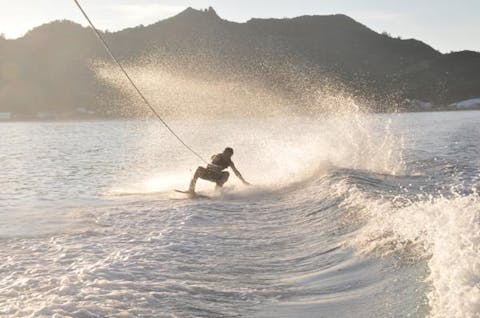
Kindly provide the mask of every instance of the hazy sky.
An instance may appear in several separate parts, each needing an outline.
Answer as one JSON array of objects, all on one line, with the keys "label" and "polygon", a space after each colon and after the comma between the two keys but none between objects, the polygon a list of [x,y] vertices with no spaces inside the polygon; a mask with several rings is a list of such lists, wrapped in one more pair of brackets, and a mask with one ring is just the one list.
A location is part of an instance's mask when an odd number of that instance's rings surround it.
[{"label": "hazy sky", "polygon": [[[291,17],[308,14],[325,14],[344,13],[378,32],[386,31],[395,36],[406,38],[417,38],[443,52],[462,50],[467,49],[480,51],[480,0],[306,0],[166,0],[79,0],[100,29],[116,30],[140,24],[149,24],[178,13],[187,7],[202,8],[213,6],[221,17],[229,20],[242,22],[254,17]],[[58,19],[69,19],[86,24],[72,0],[0,0],[0,33],[4,33],[9,39],[21,36],[30,29],[43,23]]]}]

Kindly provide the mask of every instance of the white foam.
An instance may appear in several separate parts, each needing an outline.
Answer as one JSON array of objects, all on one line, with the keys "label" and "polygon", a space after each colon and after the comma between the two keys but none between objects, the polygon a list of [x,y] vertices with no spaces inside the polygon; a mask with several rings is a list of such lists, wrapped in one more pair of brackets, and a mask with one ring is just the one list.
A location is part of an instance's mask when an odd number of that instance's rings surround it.
[{"label": "white foam", "polygon": [[[248,181],[264,189],[274,190],[302,182],[313,177],[317,178],[322,175],[331,167],[335,167],[373,171],[378,173],[397,174],[403,170],[403,149],[401,136],[392,129],[392,118],[379,118],[360,112],[352,112],[326,118],[313,120],[306,118],[276,118],[269,120],[260,120],[212,121],[208,130],[214,129],[217,134],[206,143],[202,134],[206,129],[193,129],[183,122],[174,122],[175,126],[188,132],[183,134],[199,137],[192,142],[206,158],[223,150],[226,145],[235,148],[234,163]],[[179,159],[172,160],[172,155],[163,153],[162,139],[155,144],[159,128],[157,122],[150,123],[156,129],[146,129],[149,141],[146,145],[131,153],[133,159],[126,168],[118,171],[120,175],[106,194],[111,195],[154,194],[179,189],[186,189],[198,163],[190,154],[180,149],[175,154]],[[213,187],[211,183],[200,180],[196,185],[199,191],[212,191]],[[240,190],[243,186],[232,173],[227,185],[233,185]],[[238,131],[243,132],[234,138],[230,134]],[[172,143],[173,150],[179,145]]]},{"label": "white foam", "polygon": [[408,203],[399,207],[390,201],[382,200],[374,200],[366,198],[354,190],[349,203],[358,206],[363,204],[363,211],[369,218],[365,227],[361,229],[352,244],[362,253],[377,253],[384,255],[398,252],[410,254],[415,253],[416,257],[425,258],[427,262],[429,271],[427,281],[432,287],[428,295],[431,317],[480,317],[480,199],[476,193],[469,196],[456,196],[452,198],[425,198],[413,203]]}]

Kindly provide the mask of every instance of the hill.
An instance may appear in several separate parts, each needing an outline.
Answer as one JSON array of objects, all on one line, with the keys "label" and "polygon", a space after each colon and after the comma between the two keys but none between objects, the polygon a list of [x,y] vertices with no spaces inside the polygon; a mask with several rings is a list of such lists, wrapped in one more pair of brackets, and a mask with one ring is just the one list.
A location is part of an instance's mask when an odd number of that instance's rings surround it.
[{"label": "hill", "polygon": [[[189,8],[175,16],[148,26],[139,26],[103,35],[121,60],[130,65],[154,56],[154,60],[172,71],[202,78],[230,79],[239,78],[249,81],[260,81],[273,92],[291,100],[300,108],[316,99],[310,92],[327,81],[359,98],[371,101],[375,110],[382,111],[395,107],[405,99],[430,101],[437,105],[445,105],[458,101],[480,96],[480,53],[467,51],[442,54],[421,41],[411,39],[405,40],[378,33],[344,15],[316,16],[305,16],[289,19],[252,19],[245,23],[235,23],[221,19],[213,9],[199,10]],[[108,61],[108,57],[91,30],[69,21],[56,21],[33,29],[23,37],[15,40],[0,39],[0,112],[13,112],[24,118],[39,112],[60,114],[64,117],[74,116],[90,108],[99,116],[109,116],[117,103],[126,98],[126,94],[110,83],[99,79],[92,64],[98,61]]]}]

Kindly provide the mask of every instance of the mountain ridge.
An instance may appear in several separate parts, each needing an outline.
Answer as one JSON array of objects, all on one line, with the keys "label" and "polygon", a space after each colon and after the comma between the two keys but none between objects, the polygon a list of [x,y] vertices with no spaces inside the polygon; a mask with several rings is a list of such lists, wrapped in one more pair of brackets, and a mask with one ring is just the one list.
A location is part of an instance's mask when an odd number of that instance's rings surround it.
[{"label": "mountain ridge", "polygon": [[[424,100],[443,105],[464,99],[480,96],[480,70],[480,53],[472,51],[460,51],[443,54],[421,41],[414,39],[400,39],[377,33],[366,26],[343,14],[325,15],[306,15],[293,18],[277,19],[264,19],[254,18],[242,23],[223,20],[212,7],[205,10],[198,10],[190,7],[176,15],[146,26],[142,25],[113,32],[102,32],[119,59],[132,62],[148,53],[160,51],[173,60],[181,55],[190,61],[199,61],[198,65],[183,66],[198,69],[198,74],[211,73],[218,77],[240,71],[252,70],[249,77],[263,80],[280,92],[284,89],[293,100],[303,99],[305,87],[296,84],[296,74],[290,78],[284,74],[275,74],[274,67],[263,73],[259,66],[266,64],[281,65],[287,60],[306,72],[308,86],[328,76],[362,97],[373,100],[379,105],[388,101],[397,105],[406,99]],[[73,112],[77,108],[87,105],[104,113],[110,112],[113,103],[124,96],[107,83],[100,82],[91,68],[91,61],[104,60],[108,57],[91,30],[76,23],[66,20],[51,22],[32,29],[22,37],[14,40],[0,40],[0,110],[28,114],[39,110],[57,112]],[[379,106],[376,110],[382,111],[386,110]],[[99,96],[107,99],[101,102]],[[403,109],[410,110],[407,104]]]}]

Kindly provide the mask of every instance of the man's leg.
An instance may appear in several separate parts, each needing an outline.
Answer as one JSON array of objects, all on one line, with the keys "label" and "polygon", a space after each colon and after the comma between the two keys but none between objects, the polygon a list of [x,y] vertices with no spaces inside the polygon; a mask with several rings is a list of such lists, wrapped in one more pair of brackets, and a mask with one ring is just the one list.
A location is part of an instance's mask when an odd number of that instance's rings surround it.
[{"label": "man's leg", "polygon": [[202,167],[198,167],[190,183],[189,190],[189,192],[195,192],[195,188],[198,178],[202,178],[205,175],[206,169]]},{"label": "man's leg", "polygon": [[218,190],[223,187],[224,184],[228,181],[229,177],[229,172],[225,171],[221,173],[222,175],[221,179],[216,182],[216,186],[215,189]]}]

